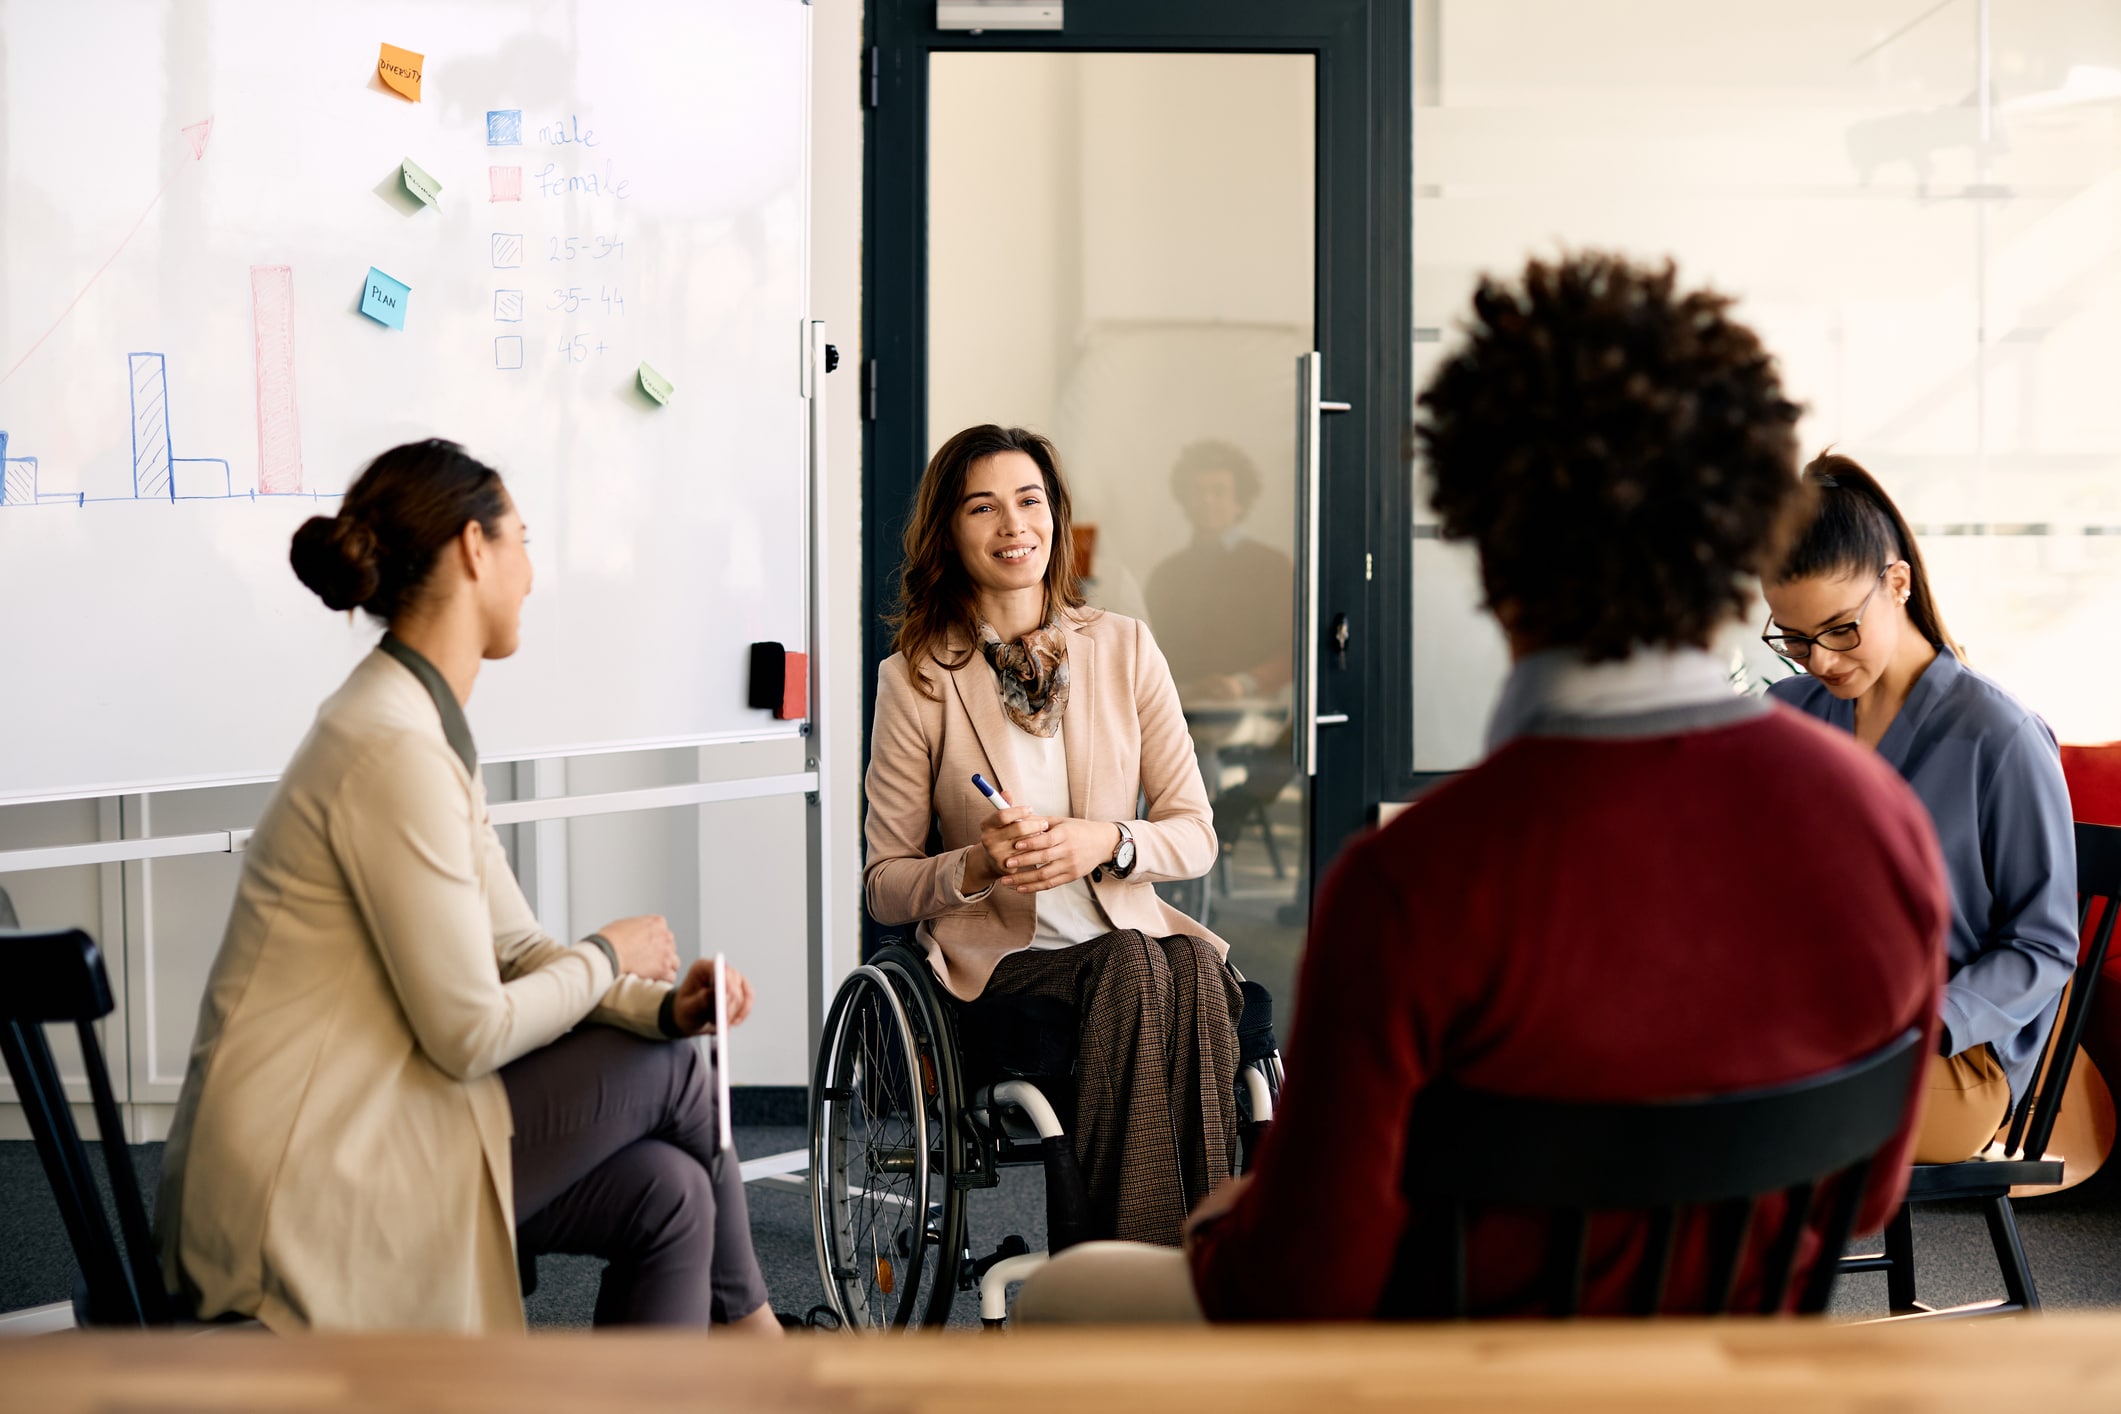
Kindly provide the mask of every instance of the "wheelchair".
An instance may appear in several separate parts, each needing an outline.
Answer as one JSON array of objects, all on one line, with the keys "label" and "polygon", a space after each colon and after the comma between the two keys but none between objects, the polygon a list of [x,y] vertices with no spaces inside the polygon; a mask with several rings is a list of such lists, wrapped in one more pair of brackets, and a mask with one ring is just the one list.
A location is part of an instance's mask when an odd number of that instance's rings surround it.
[{"label": "wheelchair", "polygon": [[[812,1213],[818,1264],[829,1306],[846,1329],[912,1329],[945,1325],[959,1292],[978,1289],[982,1325],[999,1328],[1007,1317],[1007,1289],[1048,1259],[1015,1234],[975,1261],[968,1226],[969,1194],[999,1185],[1001,1168],[1034,1165],[1043,1167],[1049,1248],[1057,1252],[1089,1237],[1088,1203],[1065,1120],[1072,1115],[1078,1020],[1074,1007],[1050,998],[1024,997],[972,1009],[947,994],[918,948],[894,940],[848,974],[828,1012],[811,1089],[810,1134]],[[1267,990],[1237,976],[1244,999],[1236,1087],[1242,1167],[1248,1170],[1273,1114],[1283,1075]]]}]

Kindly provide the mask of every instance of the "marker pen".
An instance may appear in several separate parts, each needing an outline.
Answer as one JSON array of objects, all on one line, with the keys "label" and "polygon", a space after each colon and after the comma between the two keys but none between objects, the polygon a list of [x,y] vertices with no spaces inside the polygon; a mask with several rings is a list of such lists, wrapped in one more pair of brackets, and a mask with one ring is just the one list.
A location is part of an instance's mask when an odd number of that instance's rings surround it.
[{"label": "marker pen", "polygon": [[1001,811],[1013,808],[1001,792],[988,782],[981,773],[975,772],[971,778],[974,785]]}]

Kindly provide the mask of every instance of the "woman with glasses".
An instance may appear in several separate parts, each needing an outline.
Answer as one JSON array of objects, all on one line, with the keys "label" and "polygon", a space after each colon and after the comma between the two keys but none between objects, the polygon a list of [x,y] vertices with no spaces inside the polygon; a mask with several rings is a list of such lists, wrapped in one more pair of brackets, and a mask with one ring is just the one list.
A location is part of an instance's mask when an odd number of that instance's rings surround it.
[{"label": "woman with glasses", "polygon": [[[1767,590],[1766,644],[1805,673],[1772,685],[1773,696],[1853,735],[1899,771],[1930,810],[1946,862],[1954,902],[1938,1051],[1914,1157],[1917,1162],[1955,1162],[1982,1152],[2030,1085],[2076,959],[2074,830],[2055,737],[2039,716],[1961,661],[1943,625],[1920,552],[1907,523],[1875,480],[1851,458],[1826,453],[1806,469],[1818,506]],[[1832,909],[1833,898],[1814,894],[1805,906]]]}]

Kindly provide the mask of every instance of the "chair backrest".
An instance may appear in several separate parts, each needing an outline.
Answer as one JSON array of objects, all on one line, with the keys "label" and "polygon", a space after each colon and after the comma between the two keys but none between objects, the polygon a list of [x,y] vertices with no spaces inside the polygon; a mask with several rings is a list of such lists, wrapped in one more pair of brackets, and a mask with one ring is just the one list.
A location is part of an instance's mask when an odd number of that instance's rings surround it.
[{"label": "chair backrest", "polygon": [[[85,1320],[96,1325],[164,1325],[173,1321],[173,1308],[162,1284],[158,1258],[94,1023],[115,1009],[101,952],[89,934],[76,929],[53,932],[0,932],[0,975],[8,979],[0,994],[0,1045],[74,1250],[86,1290]],[[76,1027],[123,1242],[123,1255],[109,1220],[43,1029],[46,1023],[71,1023]]]},{"label": "chair backrest", "polygon": [[2082,935],[2093,900],[2104,900],[2104,909],[2091,947],[2081,956],[2066,995],[2066,1004],[2051,1028],[2042,1067],[2036,1074],[2036,1082],[2020,1100],[2004,1144],[2008,1156],[2044,1157],[2091,1010],[2093,997],[2121,908],[2121,827],[2077,822],[2074,827],[2077,862],[2078,936]]},{"label": "chair backrest", "polygon": [[[1410,1149],[1404,1182],[1415,1199],[1442,1205],[1449,1220],[1441,1231],[1448,1315],[1469,1315],[1466,1247],[1471,1211],[1487,1206],[1546,1210],[1548,1225],[1541,1287],[1549,1315],[1572,1316],[1582,1307],[1588,1221],[1593,1213],[1640,1213],[1648,1217],[1648,1242],[1629,1297],[1632,1315],[1662,1313],[1680,1219],[1689,1209],[1709,1212],[1706,1299],[1700,1314],[1723,1314],[1728,1308],[1759,1201],[1777,1193],[1786,1196],[1783,1218],[1765,1251],[1760,1311],[1782,1310],[1805,1229],[1825,1204],[1821,1249],[1798,1303],[1806,1313],[1823,1310],[1873,1159],[1902,1125],[1920,1055],[1920,1032],[1912,1028],[1863,1059],[1820,1075],[1763,1089],[1639,1102],[1577,1103],[1483,1093],[1445,1084],[1426,1089],[1413,1107],[1411,1133],[1448,1137],[1446,1144]],[[1423,1283],[1415,1268],[1436,1254],[1405,1250],[1398,1265],[1410,1283]]]}]

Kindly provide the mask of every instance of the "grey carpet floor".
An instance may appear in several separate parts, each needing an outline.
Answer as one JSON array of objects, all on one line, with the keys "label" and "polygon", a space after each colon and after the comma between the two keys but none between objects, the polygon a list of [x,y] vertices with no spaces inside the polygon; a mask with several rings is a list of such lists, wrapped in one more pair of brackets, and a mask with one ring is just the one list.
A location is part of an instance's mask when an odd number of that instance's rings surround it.
[{"label": "grey carpet floor", "polygon": [[[2121,1175],[2110,1168],[2071,1192],[2018,1205],[2021,1232],[2043,1299],[2050,1310],[2121,1308]],[[0,1313],[70,1299],[74,1265],[63,1227],[31,1143],[0,1141]],[[824,1301],[812,1240],[807,1187],[797,1182],[762,1180],[747,1186],[755,1248],[776,1309],[799,1315]],[[1918,1210],[1915,1221],[1920,1297],[1935,1305],[1954,1304],[2002,1295],[1983,1219],[1975,1208],[1937,1205]],[[990,1253],[1005,1235],[1022,1235],[1034,1250],[1044,1247],[1043,1183],[1036,1169],[1004,1170],[1001,1187],[971,1194],[969,1224],[974,1253]],[[543,1327],[586,1326],[593,1309],[601,1265],[596,1259],[549,1256],[539,1262],[539,1287],[527,1305],[532,1325]],[[1836,1292],[1834,1312],[1852,1318],[1885,1314],[1883,1276],[1846,1279]],[[752,1127],[737,1130],[740,1152],[757,1157],[805,1146],[801,1129]],[[159,1175],[161,1145],[142,1145],[131,1150],[150,1207]],[[976,1293],[958,1296],[950,1324],[977,1325]]]}]

